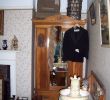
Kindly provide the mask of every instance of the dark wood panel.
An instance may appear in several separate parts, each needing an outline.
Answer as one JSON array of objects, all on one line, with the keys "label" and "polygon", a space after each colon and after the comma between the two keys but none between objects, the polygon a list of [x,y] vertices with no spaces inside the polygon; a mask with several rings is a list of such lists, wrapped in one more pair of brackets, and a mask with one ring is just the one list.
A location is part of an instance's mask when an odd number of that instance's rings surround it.
[{"label": "dark wood panel", "polygon": [[36,78],[37,84],[36,82],[37,86],[37,89],[42,89],[40,90],[44,89],[44,90],[49,88],[49,79],[48,75],[49,71],[48,73],[49,70],[47,64],[47,47],[46,46],[47,42],[47,38],[46,33],[47,33],[47,29],[43,28],[44,29],[40,28],[38,30],[37,28],[36,35],[36,39],[37,37],[36,42],[36,47],[37,45],[36,50],[36,57],[37,55],[36,60],[36,74],[37,80]]},{"label": "dark wood panel", "polygon": [[0,10],[0,35],[3,35],[4,29],[4,11],[2,10]]},{"label": "dark wood panel", "polygon": [[59,96],[59,92],[57,91],[38,91],[37,94],[41,96],[42,100],[58,100]]}]

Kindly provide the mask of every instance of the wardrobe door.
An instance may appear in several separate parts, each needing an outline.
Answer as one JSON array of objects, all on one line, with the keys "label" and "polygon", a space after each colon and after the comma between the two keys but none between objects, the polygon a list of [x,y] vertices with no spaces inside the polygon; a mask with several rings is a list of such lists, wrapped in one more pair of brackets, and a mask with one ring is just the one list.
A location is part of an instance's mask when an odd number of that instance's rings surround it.
[{"label": "wardrobe door", "polygon": [[35,37],[35,70],[36,84],[36,89],[39,90],[47,90],[49,87],[49,74],[48,76],[49,72],[49,71],[47,63],[47,37],[48,29],[46,28],[36,28],[36,30],[35,34],[36,32]]}]

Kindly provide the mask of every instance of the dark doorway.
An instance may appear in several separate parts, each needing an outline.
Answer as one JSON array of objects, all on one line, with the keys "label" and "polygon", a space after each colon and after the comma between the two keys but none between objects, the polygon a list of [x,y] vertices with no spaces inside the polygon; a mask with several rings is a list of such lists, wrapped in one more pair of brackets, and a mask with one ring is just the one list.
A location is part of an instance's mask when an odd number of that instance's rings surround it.
[{"label": "dark doorway", "polygon": [[10,98],[11,91],[10,90],[10,65],[0,65],[0,76],[2,76],[4,80],[4,85],[3,87],[4,89],[3,88],[4,92],[3,96],[4,100],[9,100]]}]

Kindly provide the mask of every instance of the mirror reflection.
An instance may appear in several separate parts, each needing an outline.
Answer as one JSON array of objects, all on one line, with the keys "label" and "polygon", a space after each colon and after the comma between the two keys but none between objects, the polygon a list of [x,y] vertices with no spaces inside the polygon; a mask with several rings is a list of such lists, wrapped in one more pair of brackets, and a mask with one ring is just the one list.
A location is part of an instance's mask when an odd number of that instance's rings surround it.
[{"label": "mirror reflection", "polygon": [[53,41],[55,41],[54,46],[55,46],[54,53],[54,63],[58,63],[58,58],[61,58],[62,56],[62,35],[63,33],[61,31],[61,27],[59,26],[54,27],[56,28],[55,36],[55,40]]},{"label": "mirror reflection", "polygon": [[64,86],[66,85],[66,81],[67,77],[66,78],[67,74],[66,76],[67,72],[67,64],[62,61],[62,54],[63,56],[62,52],[62,48],[63,40],[64,32],[62,30],[61,26],[54,26],[56,27],[52,27],[51,32],[49,36],[49,48],[48,57],[48,61],[50,69],[50,84],[53,86]]}]

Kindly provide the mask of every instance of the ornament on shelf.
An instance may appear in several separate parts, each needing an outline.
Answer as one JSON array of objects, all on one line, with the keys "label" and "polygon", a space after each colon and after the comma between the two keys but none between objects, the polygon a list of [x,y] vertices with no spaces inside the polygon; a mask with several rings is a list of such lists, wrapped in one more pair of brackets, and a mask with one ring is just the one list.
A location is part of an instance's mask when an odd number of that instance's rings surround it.
[{"label": "ornament on shelf", "polygon": [[14,37],[11,42],[11,49],[14,50],[18,50],[18,40],[16,36],[14,34]]},{"label": "ornament on shelf", "polygon": [[7,45],[7,40],[3,40],[2,42],[3,42],[2,46],[3,50],[7,50],[8,46]]}]

